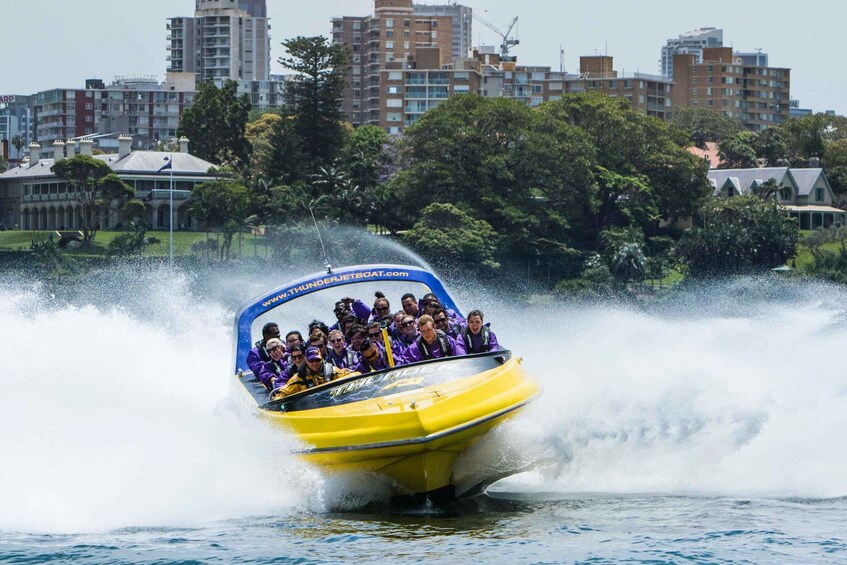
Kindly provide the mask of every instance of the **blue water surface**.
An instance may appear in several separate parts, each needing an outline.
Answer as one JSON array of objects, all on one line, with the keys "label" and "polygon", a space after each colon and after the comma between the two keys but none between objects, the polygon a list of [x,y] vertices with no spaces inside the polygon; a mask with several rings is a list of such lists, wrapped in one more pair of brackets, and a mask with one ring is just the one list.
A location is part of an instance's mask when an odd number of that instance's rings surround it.
[{"label": "blue water surface", "polygon": [[578,496],[546,500],[543,496],[498,493],[496,499],[486,496],[439,509],[426,504],[398,507],[383,504],[353,513],[307,514],[277,518],[270,516],[184,528],[131,528],[96,534],[43,535],[0,533],[0,563],[268,563],[491,563],[834,563],[847,561],[847,499],[755,499],[685,496]]}]

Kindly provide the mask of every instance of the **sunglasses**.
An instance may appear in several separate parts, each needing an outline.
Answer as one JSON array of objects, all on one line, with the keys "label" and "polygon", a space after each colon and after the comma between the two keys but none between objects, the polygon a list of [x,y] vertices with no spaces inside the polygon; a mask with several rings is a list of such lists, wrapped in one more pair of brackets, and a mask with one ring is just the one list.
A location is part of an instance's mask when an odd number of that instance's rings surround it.
[{"label": "sunglasses", "polygon": [[409,321],[407,322],[403,322],[399,325],[402,327],[409,327],[414,325],[416,323],[413,321]]},{"label": "sunglasses", "polygon": [[390,310],[390,307],[388,306],[383,306],[379,307],[374,308],[378,311],[386,311]]},{"label": "sunglasses", "polygon": [[381,332],[372,332],[368,334],[370,338],[377,338],[381,336]]},{"label": "sunglasses", "polygon": [[337,338],[335,339],[330,339],[330,342],[333,343],[342,343],[344,340],[341,338]]},{"label": "sunglasses", "polygon": [[283,346],[279,345],[276,345],[268,349],[269,353],[271,351],[275,351],[281,348]]},{"label": "sunglasses", "polygon": [[447,319],[445,318],[441,318],[439,319],[434,319],[435,324],[436,323],[447,322]]},{"label": "sunglasses", "polygon": [[312,343],[312,346],[321,349],[319,348],[323,348],[325,344],[321,343]]},{"label": "sunglasses", "polygon": [[302,355],[292,355],[292,359],[296,361],[301,360],[305,358],[305,356],[301,354]]}]

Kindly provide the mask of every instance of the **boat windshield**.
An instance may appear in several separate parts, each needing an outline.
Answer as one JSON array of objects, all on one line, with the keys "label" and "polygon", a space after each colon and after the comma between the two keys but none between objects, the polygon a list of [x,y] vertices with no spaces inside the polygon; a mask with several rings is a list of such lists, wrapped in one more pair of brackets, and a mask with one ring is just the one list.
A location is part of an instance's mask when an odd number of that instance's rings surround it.
[{"label": "boat windshield", "polygon": [[299,331],[307,340],[309,324],[314,320],[320,320],[330,327],[337,322],[334,309],[336,302],[344,298],[360,299],[369,312],[374,307],[375,292],[382,292],[389,303],[391,315],[402,309],[401,297],[409,292],[419,299],[431,290],[423,283],[412,281],[372,281],[356,283],[319,290],[299,297],[283,304],[257,317],[252,323],[251,332],[254,342],[261,339],[261,329],[266,322],[277,322],[283,339],[289,331]]}]

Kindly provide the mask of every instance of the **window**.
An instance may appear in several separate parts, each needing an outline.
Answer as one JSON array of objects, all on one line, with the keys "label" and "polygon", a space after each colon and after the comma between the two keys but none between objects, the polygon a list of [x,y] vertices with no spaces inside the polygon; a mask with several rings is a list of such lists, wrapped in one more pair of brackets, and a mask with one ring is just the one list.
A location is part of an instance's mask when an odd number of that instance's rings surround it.
[{"label": "window", "polygon": [[392,99],[387,99],[386,102],[386,107],[389,108],[402,108],[403,102],[403,100],[399,98],[394,98]]},{"label": "window", "polygon": [[387,90],[388,95],[393,95],[400,94],[401,90],[399,86],[389,86]]},{"label": "window", "polygon": [[402,72],[394,71],[392,71],[388,73],[388,80],[391,81],[397,81],[402,80]]},{"label": "window", "polygon": [[394,22],[393,18],[386,18],[385,23],[385,27],[388,29],[390,29],[394,27]]},{"label": "window", "polygon": [[385,48],[389,50],[393,50],[394,48],[394,42],[392,41],[386,41],[385,46]]},{"label": "window", "polygon": [[816,188],[815,191],[815,200],[818,202],[823,202],[824,200],[824,189],[822,188]]}]

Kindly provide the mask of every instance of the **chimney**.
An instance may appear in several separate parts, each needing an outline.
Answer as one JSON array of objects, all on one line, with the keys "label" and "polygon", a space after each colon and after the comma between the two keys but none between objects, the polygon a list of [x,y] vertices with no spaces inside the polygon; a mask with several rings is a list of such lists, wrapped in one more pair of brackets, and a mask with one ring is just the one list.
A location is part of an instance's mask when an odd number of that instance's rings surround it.
[{"label": "chimney", "polygon": [[188,153],[189,140],[187,137],[183,136],[178,139],[179,145],[179,152],[182,153]]},{"label": "chimney", "polygon": [[34,142],[29,144],[29,153],[30,157],[29,159],[30,167],[31,167],[39,163],[40,157],[40,152],[41,146],[37,143]]},{"label": "chimney", "polygon": [[54,153],[53,154],[54,164],[60,162],[64,157],[64,152],[65,144],[60,140],[55,140],[53,144]]},{"label": "chimney", "polygon": [[79,150],[80,148],[79,154],[82,155],[92,156],[93,150],[93,141],[89,139],[82,139],[79,143]]},{"label": "chimney", "polygon": [[75,149],[76,151],[76,142],[70,138],[66,143],[65,148],[66,146],[66,155],[68,159],[72,158],[76,155]]},{"label": "chimney", "polygon": [[122,134],[118,138],[119,145],[118,160],[122,159],[130,154],[132,150],[132,142],[133,140],[131,136]]}]

